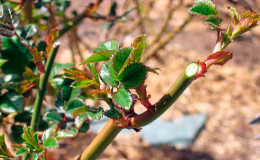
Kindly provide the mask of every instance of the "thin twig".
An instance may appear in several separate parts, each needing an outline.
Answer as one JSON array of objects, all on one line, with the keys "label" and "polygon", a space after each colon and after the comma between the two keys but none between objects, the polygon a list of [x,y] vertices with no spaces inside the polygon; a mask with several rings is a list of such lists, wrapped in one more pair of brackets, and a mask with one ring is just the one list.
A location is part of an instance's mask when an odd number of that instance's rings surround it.
[{"label": "thin twig", "polygon": [[193,16],[192,15],[188,17],[183,23],[183,24],[173,30],[168,34],[163,37],[148,50],[144,56],[143,61],[144,63],[150,58],[155,55],[158,51],[166,46],[172,38],[176,36],[179,32],[181,32],[186,25],[192,20]]}]

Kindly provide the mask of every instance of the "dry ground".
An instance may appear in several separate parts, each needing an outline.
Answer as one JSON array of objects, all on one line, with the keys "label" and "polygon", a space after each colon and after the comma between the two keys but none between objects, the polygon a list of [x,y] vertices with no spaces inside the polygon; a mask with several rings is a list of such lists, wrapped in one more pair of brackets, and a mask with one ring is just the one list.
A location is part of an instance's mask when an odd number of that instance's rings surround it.
[{"label": "dry ground", "polygon": [[[171,147],[167,146],[153,147],[141,140],[139,133],[133,134],[120,134],[112,144],[105,151],[99,159],[109,159],[114,160],[118,159],[141,160],[151,159],[152,160],[249,160],[256,160],[260,159],[260,141],[253,138],[260,133],[260,126],[250,126],[248,122],[260,112],[260,27],[257,27],[242,39],[229,46],[226,50],[233,50],[234,54],[233,59],[224,66],[214,66],[207,73],[205,78],[201,78],[193,82],[180,98],[162,117],[166,119],[171,119],[189,113],[207,113],[209,118],[204,129],[198,138],[189,150],[182,151],[178,151]],[[169,87],[188,63],[199,59],[202,60],[213,50],[215,43],[215,32],[209,30],[207,26],[203,24],[202,19],[197,17],[179,34],[162,50],[157,53],[160,60],[153,58],[146,63],[151,66],[160,68],[160,75],[150,74],[146,82],[148,86],[148,90],[152,95],[151,102],[156,102]],[[75,159],[78,155],[90,142],[96,134],[91,131],[72,140],[66,141],[61,145],[60,149],[51,151],[55,159],[66,160]],[[90,20],[86,20],[80,27],[80,31],[95,31],[96,33],[88,36],[86,40],[93,46],[97,45],[102,38],[101,26],[104,22],[94,22]],[[155,28],[159,27],[161,20],[165,15],[166,0],[155,3],[157,4],[151,14],[153,23]],[[186,9],[184,6],[181,11],[177,12],[169,25],[173,26],[180,23],[182,16],[186,16]],[[71,59],[69,51],[65,44],[57,62],[69,62]],[[224,5],[235,5],[223,0],[216,1],[218,7],[222,11],[221,14],[227,15]],[[140,34],[138,29],[128,36],[130,40]],[[239,11],[242,11],[245,6],[238,5]],[[87,50],[84,53],[86,58],[89,54]],[[74,7],[80,2],[72,2]],[[257,10],[259,6],[252,5]],[[109,4],[109,0],[104,3]]]}]

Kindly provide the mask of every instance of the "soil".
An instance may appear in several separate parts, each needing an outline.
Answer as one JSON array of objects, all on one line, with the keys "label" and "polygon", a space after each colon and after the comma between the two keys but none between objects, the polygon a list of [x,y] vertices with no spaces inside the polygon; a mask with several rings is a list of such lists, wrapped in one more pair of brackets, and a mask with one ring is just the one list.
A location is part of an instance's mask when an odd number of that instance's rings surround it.
[{"label": "soil", "polygon": [[[231,50],[234,52],[233,59],[223,66],[214,66],[207,72],[205,78],[201,78],[193,82],[190,86],[171,108],[163,115],[163,119],[171,119],[182,116],[184,114],[203,113],[207,113],[209,117],[204,128],[198,138],[188,150],[181,150],[165,145],[154,147],[141,140],[140,133],[126,134],[119,134],[114,141],[104,152],[99,159],[110,160],[122,159],[137,160],[218,160],[256,160],[260,159],[260,140],[254,139],[260,132],[260,126],[249,124],[250,120],[260,113],[260,27],[258,26],[251,32],[244,35],[244,37],[230,45],[226,50]],[[189,62],[205,59],[214,49],[216,38],[216,33],[210,30],[208,26],[203,24],[202,17],[195,17],[185,28],[182,32],[177,35],[167,46],[159,51],[156,58],[151,58],[147,63],[148,66],[160,68],[159,75],[154,74],[150,74],[146,81],[148,88],[148,92],[152,95],[151,102],[155,102],[163,95]],[[84,150],[97,134],[89,130],[86,134],[81,134],[76,138],[62,142],[59,149],[49,151],[50,159],[65,160],[76,159],[80,153]],[[79,27],[79,34],[83,41],[94,47],[101,41],[105,40],[106,31],[101,31],[101,26],[105,23],[102,21],[85,20]],[[224,6],[229,5],[235,6],[240,12],[250,7],[259,13],[260,1],[248,1],[247,5],[242,1],[234,1],[220,0],[215,3],[220,10],[220,14],[225,16],[223,21],[228,22],[228,13]],[[157,31],[166,15],[167,1],[157,1],[154,8],[149,15],[154,28]],[[116,39],[126,46],[137,36],[141,34],[138,27],[122,41],[122,37],[116,34],[119,27],[127,27],[135,22],[131,21],[123,24],[121,23],[112,28],[107,39]],[[184,6],[174,14],[173,18],[164,34],[166,35],[171,29],[180,24],[187,15],[187,9],[190,5],[190,1],[184,1]],[[64,46],[56,62],[71,62],[71,55],[66,40],[64,40]],[[89,3],[88,1],[72,1],[72,6],[80,10],[85,5]],[[109,12],[108,6],[112,1],[104,1],[100,9],[100,13]],[[84,57],[89,56],[89,51],[82,46]],[[154,34],[147,27],[148,33],[148,42]],[[119,13],[121,13],[123,1],[118,1],[119,5]],[[131,13],[129,16],[134,19],[135,13]],[[222,25],[227,27],[227,22]]]}]

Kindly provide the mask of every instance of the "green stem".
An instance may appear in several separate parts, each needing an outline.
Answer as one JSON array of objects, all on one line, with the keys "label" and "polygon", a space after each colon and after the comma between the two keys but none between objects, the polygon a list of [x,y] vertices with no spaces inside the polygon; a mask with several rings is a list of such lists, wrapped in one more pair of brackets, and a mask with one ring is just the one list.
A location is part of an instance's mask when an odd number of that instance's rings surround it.
[{"label": "green stem", "polygon": [[[137,128],[142,127],[152,122],[168,109],[179,97],[190,84],[193,80],[195,76],[198,71],[199,67],[197,63],[193,62],[188,65],[185,70],[179,77],[169,90],[154,106],[154,112],[149,111],[145,111],[145,112],[139,115],[132,117],[130,121],[130,124],[129,128]],[[78,159],[79,160],[89,160],[96,159],[105,149],[113,140],[116,136],[122,129],[116,126],[116,124],[110,119],[106,125],[102,130],[85,150]]]},{"label": "green stem", "polygon": [[62,36],[74,27],[80,23],[81,23],[82,20],[86,17],[86,13],[84,12],[78,16],[77,17],[73,22],[69,22],[68,25],[63,28],[59,31],[59,37],[58,38],[62,37]]},{"label": "green stem", "polygon": [[[37,94],[34,106],[34,110],[31,121],[30,126],[31,127],[33,131],[37,131],[38,127],[38,125],[40,118],[40,114],[45,93],[48,80],[56,55],[59,48],[59,43],[54,43],[52,50],[51,49],[50,54],[45,66],[45,70],[44,73],[41,74],[39,82],[38,94]],[[23,160],[27,160],[28,154],[26,154],[23,156]]]},{"label": "green stem", "polygon": [[79,160],[95,160],[106,148],[114,139],[117,135],[122,129],[117,126],[116,125],[111,118],[107,123],[106,125],[101,131],[95,138],[87,148],[81,155],[78,159]]}]

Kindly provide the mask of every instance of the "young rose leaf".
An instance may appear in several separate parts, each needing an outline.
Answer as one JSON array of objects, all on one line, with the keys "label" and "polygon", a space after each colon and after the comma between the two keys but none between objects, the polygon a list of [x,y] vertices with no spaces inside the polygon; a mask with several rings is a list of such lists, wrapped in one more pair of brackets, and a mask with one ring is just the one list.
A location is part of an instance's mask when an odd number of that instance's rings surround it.
[{"label": "young rose leaf", "polygon": [[92,108],[88,110],[88,118],[91,120],[95,120],[100,119],[103,115],[103,108],[99,107],[100,108]]},{"label": "young rose leaf", "polygon": [[31,149],[37,152],[38,150],[38,152],[42,151],[42,148],[39,142],[39,139],[37,131],[36,133],[33,133],[33,131],[30,127],[26,127],[26,125],[23,129],[24,133],[23,133],[22,137],[25,141],[25,144]]},{"label": "young rose leaf", "polygon": [[115,81],[119,81],[119,79],[115,72],[114,68],[113,67],[113,54],[109,62],[108,63],[109,71],[111,76]]},{"label": "young rose leaf", "polygon": [[9,60],[4,59],[0,59],[0,67],[5,63]]},{"label": "young rose leaf", "polygon": [[129,111],[132,103],[132,100],[130,92],[126,89],[122,87],[121,86],[115,94],[114,92],[112,99],[115,104],[123,108],[128,111]]},{"label": "young rose leaf", "polygon": [[108,110],[109,111],[104,112],[104,115],[108,117],[109,118],[114,119],[117,120],[115,119],[120,119],[122,116],[121,112],[117,109],[114,107]]},{"label": "young rose leaf", "polygon": [[89,128],[89,124],[86,122],[85,121],[79,130],[79,132],[83,133],[87,131]]},{"label": "young rose leaf", "polygon": [[13,27],[8,26],[4,24],[1,24],[0,22],[0,35],[5,35],[3,36],[11,37],[15,35],[15,31]]},{"label": "young rose leaf", "polygon": [[29,38],[37,34],[38,30],[37,26],[34,24],[29,24],[25,26],[24,27],[21,34],[22,37],[27,39],[28,38]]},{"label": "young rose leaf", "polygon": [[96,81],[100,84],[98,73],[94,65],[92,64],[94,63],[88,63],[88,67],[89,67]]},{"label": "young rose leaf", "polygon": [[205,23],[207,23],[212,26],[215,27],[219,27],[219,26],[222,21],[222,19],[220,17],[211,15],[212,16],[207,17],[205,21]]},{"label": "young rose leaf", "polygon": [[58,140],[60,140],[66,138],[71,138],[77,136],[78,132],[79,131],[75,128],[73,128],[67,131],[63,130],[62,131],[58,131],[55,136],[57,139]]},{"label": "young rose leaf", "polygon": [[32,113],[28,111],[24,111],[22,112],[17,114],[14,118],[15,122],[28,123],[31,121]]},{"label": "young rose leaf", "polygon": [[44,142],[51,136],[52,136],[54,131],[57,126],[57,123],[55,124],[46,130],[44,132],[42,137],[42,141]]},{"label": "young rose leaf", "polygon": [[190,13],[204,16],[213,15],[218,15],[218,13],[216,9],[214,4],[209,0],[199,0],[195,1],[196,4],[189,9],[189,11]]},{"label": "young rose leaf", "polygon": [[141,60],[142,55],[146,44],[146,42],[144,41],[137,44],[137,45],[133,50],[131,54],[132,54],[131,59],[132,62],[140,62]]},{"label": "young rose leaf", "polygon": [[134,48],[138,47],[139,43],[141,43],[145,42],[146,38],[146,34],[142,34],[142,35],[138,37],[132,42],[131,47],[135,47]]},{"label": "young rose leaf", "polygon": [[0,158],[13,158],[14,157],[9,150],[6,145],[5,141],[4,134],[0,136]]},{"label": "young rose leaf", "polygon": [[[20,52],[22,51],[14,47],[9,46],[12,48],[10,48],[1,50],[0,58],[2,59],[6,59],[7,61],[1,67],[2,72],[5,74],[20,74],[24,72],[27,65],[29,64],[30,60],[27,58],[28,54],[23,52]],[[6,47],[5,45],[4,47]]]},{"label": "young rose leaf", "polygon": [[90,108],[89,106],[82,106],[84,107],[80,107],[76,109],[73,113],[73,117],[76,117],[82,114],[87,112]]},{"label": "young rose leaf", "polygon": [[106,61],[110,59],[111,55],[117,51],[115,50],[108,50],[106,51],[94,52],[94,54],[89,57],[82,63],[81,62],[81,66],[83,64],[94,62]]},{"label": "young rose leaf", "polygon": [[59,63],[54,63],[54,64],[51,70],[50,75],[49,77],[52,78],[57,74],[64,68],[67,68],[73,65],[72,63],[67,63],[63,64]]},{"label": "young rose leaf", "polygon": [[119,78],[123,85],[127,88],[134,88],[138,87],[141,83],[143,83],[145,79],[147,76],[146,67],[141,63],[136,63],[128,66],[119,76]]},{"label": "young rose leaf", "polygon": [[58,143],[57,139],[53,137],[50,137],[44,141],[44,148],[49,149],[53,148],[57,148],[59,144]]},{"label": "young rose leaf", "polygon": [[10,113],[17,112],[21,111],[24,105],[25,101],[22,95],[19,94],[15,92],[7,92],[7,93],[0,97],[0,110],[6,113]]},{"label": "young rose leaf", "polygon": [[110,50],[118,50],[119,48],[118,42],[114,40],[106,42],[103,43],[100,43],[97,48],[92,49],[92,52],[98,52]]},{"label": "young rose leaf", "polygon": [[91,78],[91,76],[86,72],[80,70],[74,66],[72,66],[68,68],[64,68],[63,70],[65,73],[63,74],[65,78],[68,78],[74,80],[90,80]]},{"label": "young rose leaf", "polygon": [[23,130],[23,127],[22,126],[14,125],[11,127],[11,137],[13,141],[19,144],[21,144],[21,143],[25,141],[22,139]]},{"label": "young rose leaf", "polygon": [[231,20],[234,25],[237,25],[239,22],[239,16],[235,8],[227,6],[229,7],[226,7],[230,10],[231,16]]},{"label": "young rose leaf", "polygon": [[32,159],[30,160],[38,160],[39,158],[37,154],[35,153],[32,154]]},{"label": "young rose leaf", "polygon": [[52,111],[53,112],[48,112],[46,115],[46,120],[50,122],[55,122],[53,123],[57,122],[61,122],[62,120],[61,116],[56,112]]},{"label": "young rose leaf", "polygon": [[71,100],[68,102],[66,114],[67,116],[73,118],[73,112],[77,109],[81,107],[85,106],[85,104],[83,100],[79,99],[74,99],[72,100]]},{"label": "young rose leaf", "polygon": [[18,26],[20,21],[18,16],[10,6],[6,4],[2,4],[1,7],[1,11],[2,15],[1,19],[2,17],[7,23],[15,28]]},{"label": "young rose leaf", "polygon": [[114,70],[117,75],[119,74],[121,70],[123,71],[125,67],[126,67],[129,62],[128,60],[132,50],[132,48],[122,48],[124,49],[120,49],[117,53],[116,52],[112,59],[113,67]]},{"label": "young rose leaf", "polygon": [[106,84],[116,87],[118,86],[118,82],[113,79],[110,73],[109,69],[109,65],[108,63],[104,63],[102,66],[102,68],[100,72],[100,77],[102,81]]},{"label": "young rose leaf", "polygon": [[248,10],[249,11],[244,11],[241,17],[241,19],[237,25],[235,25],[235,26],[232,33],[231,38],[234,39],[241,35],[242,34],[248,31],[254,27],[256,27],[258,25],[260,18],[260,14],[258,14],[254,12],[252,12]]},{"label": "young rose leaf", "polygon": [[80,129],[84,122],[87,118],[87,113],[82,113],[84,114],[81,114],[75,118],[75,119],[74,123],[76,128],[79,129]]},{"label": "young rose leaf", "polygon": [[207,60],[206,58],[205,63],[207,66],[208,67],[214,64],[219,65],[223,65],[229,60],[232,58],[232,51],[229,52],[225,51],[221,51],[214,53],[207,57]]},{"label": "young rose leaf", "polygon": [[94,80],[77,80],[79,81],[74,81],[71,85],[71,87],[76,88],[86,88],[90,86],[94,86],[97,87],[100,85]]},{"label": "young rose leaf", "polygon": [[56,39],[58,38],[59,34],[59,33],[56,27],[55,27],[53,28],[52,28],[48,35],[45,39],[45,41],[47,45],[46,49],[46,53],[49,53],[51,50]]},{"label": "young rose leaf", "polygon": [[30,149],[27,147],[22,147],[22,148],[16,151],[15,153],[15,157],[21,156],[22,155],[28,152],[30,152]]},{"label": "young rose leaf", "polygon": [[23,147],[25,148],[22,148],[16,151],[15,153],[15,157],[18,157],[30,151],[31,150],[27,147]]}]

